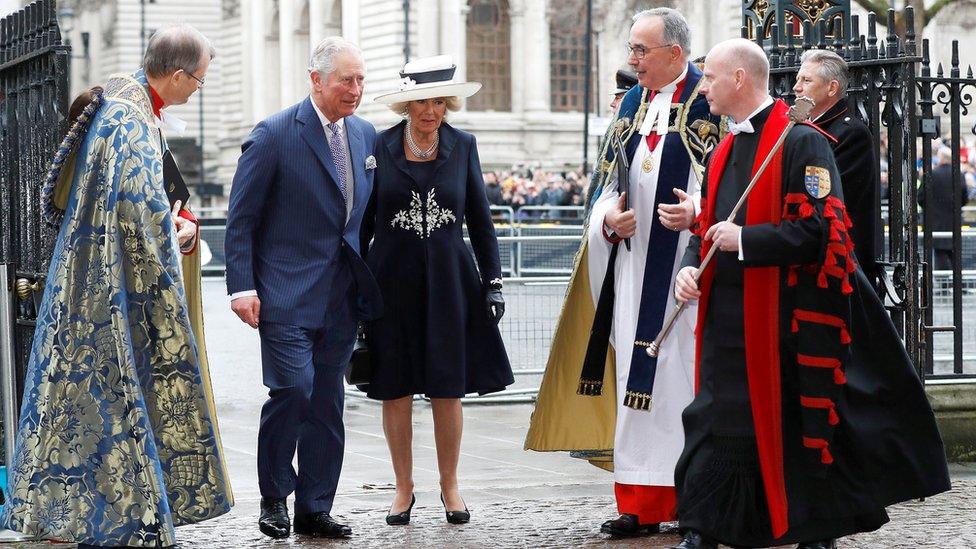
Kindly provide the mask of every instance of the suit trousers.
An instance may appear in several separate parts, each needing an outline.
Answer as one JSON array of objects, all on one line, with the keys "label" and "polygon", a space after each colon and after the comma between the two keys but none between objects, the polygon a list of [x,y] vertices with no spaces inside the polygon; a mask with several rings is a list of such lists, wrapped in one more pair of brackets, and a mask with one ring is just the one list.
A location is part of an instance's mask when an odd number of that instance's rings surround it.
[{"label": "suit trousers", "polygon": [[[331,511],[343,460],[344,446],[344,428],[343,424],[344,392],[343,375],[354,345],[357,323],[355,312],[355,285],[344,269],[343,283],[332,286],[330,302],[326,308],[324,325],[319,328],[307,328],[288,324],[265,322],[259,324],[264,385],[269,388],[269,398],[263,406],[258,436],[258,477],[262,497],[283,498],[295,492],[294,513],[298,515]],[[297,474],[292,463],[297,450],[298,468]]]}]

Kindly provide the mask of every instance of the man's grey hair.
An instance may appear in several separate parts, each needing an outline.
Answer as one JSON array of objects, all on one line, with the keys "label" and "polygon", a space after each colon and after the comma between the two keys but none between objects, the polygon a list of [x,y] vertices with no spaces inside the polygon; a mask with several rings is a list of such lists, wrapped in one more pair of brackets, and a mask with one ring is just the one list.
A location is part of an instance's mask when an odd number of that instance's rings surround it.
[{"label": "man's grey hair", "polygon": [[648,9],[637,12],[633,17],[633,22],[637,22],[641,19],[648,17],[661,17],[664,26],[663,37],[665,44],[675,44],[681,47],[683,53],[686,58],[690,55],[691,47],[691,32],[687,21],[683,15],[677,10],[665,7],[657,7],[659,8]]},{"label": "man's grey hair", "polygon": [[352,53],[362,60],[362,54],[360,49],[353,43],[339,36],[331,36],[325,38],[318,43],[313,50],[310,58],[308,72],[318,72],[321,76],[325,77],[336,69],[336,58],[342,53]]},{"label": "man's grey hair", "polygon": [[188,24],[178,24],[168,26],[156,31],[150,38],[143,58],[143,68],[148,76],[159,78],[168,76],[180,69],[194,75],[201,67],[202,58],[207,54],[212,61],[216,53],[212,43],[198,30]]},{"label": "man's grey hair", "polygon": [[840,97],[846,97],[849,79],[848,74],[848,66],[845,60],[839,55],[833,51],[821,49],[812,49],[804,52],[801,57],[801,62],[804,63],[810,62],[819,64],[816,73],[828,83],[832,80],[836,80],[839,85]]}]

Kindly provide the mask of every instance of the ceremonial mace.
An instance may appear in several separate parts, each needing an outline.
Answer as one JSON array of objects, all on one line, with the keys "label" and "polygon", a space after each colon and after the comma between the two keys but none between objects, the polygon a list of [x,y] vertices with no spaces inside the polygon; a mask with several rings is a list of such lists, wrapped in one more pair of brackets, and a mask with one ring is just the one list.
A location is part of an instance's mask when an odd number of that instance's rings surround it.
[{"label": "ceremonial mace", "polygon": [[[788,113],[789,122],[760,166],[729,215],[726,221],[732,223],[754,187],[775,155],[782,146],[790,130],[798,123],[808,119],[815,105],[812,99],[805,97],[799,97]],[[648,347],[646,351],[649,357],[655,358],[658,356],[662,343],[668,335],[686,303],[679,302],[672,310],[656,338]],[[712,246],[694,275],[695,282],[698,283],[702,274],[708,266],[718,247]]]}]

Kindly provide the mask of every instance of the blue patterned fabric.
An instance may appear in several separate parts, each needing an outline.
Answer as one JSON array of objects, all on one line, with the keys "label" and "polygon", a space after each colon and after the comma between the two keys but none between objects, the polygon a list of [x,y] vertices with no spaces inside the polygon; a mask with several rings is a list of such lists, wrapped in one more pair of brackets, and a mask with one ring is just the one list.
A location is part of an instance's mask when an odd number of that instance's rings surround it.
[{"label": "blue patterned fabric", "polygon": [[10,499],[0,518],[1,526],[45,538],[103,546],[167,547],[176,544],[174,526],[212,518],[230,510],[230,495],[215,428],[202,385],[198,350],[190,325],[169,207],[162,183],[161,144],[154,126],[145,77],[113,76],[105,86],[104,99],[76,153],[75,170],[40,309],[27,373],[15,453],[9,468]]},{"label": "blue patterned fabric", "polygon": [[343,197],[347,199],[347,182],[348,178],[347,169],[347,159],[346,152],[340,128],[337,123],[329,123],[328,127],[332,135],[329,141],[329,146],[333,161],[336,167],[338,175],[338,184]]}]

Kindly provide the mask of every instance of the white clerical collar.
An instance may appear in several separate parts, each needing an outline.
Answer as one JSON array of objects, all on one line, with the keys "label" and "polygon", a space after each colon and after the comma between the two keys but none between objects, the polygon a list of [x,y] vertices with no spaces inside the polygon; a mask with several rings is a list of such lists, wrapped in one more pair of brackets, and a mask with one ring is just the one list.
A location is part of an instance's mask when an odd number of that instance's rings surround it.
[{"label": "white clerical collar", "polygon": [[[331,123],[328,119],[319,108],[315,102],[314,99],[310,98],[310,101],[315,111],[318,116],[323,127],[327,127]],[[340,131],[344,130],[344,117],[338,119],[335,123],[338,127]]]},{"label": "white clerical collar", "polygon": [[165,109],[160,111],[160,116],[156,117],[157,126],[169,133],[183,134],[187,126],[187,122],[174,115],[167,113]]},{"label": "white clerical collar", "polygon": [[734,135],[738,135],[740,133],[754,133],[754,127],[752,124],[751,119],[768,107],[773,104],[774,101],[772,97],[767,94],[765,98],[758,108],[751,113],[743,122],[739,122],[731,121],[728,125],[728,131]]},{"label": "white clerical collar", "polygon": [[647,136],[653,131],[659,135],[665,135],[668,130],[668,126],[670,115],[670,108],[673,101],[673,96],[677,89],[677,85],[686,78],[689,65],[685,64],[683,71],[675,80],[660,89],[648,105],[643,122],[639,131],[641,135]]}]

